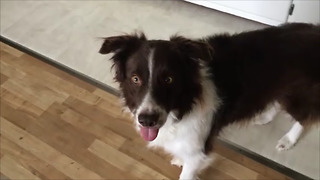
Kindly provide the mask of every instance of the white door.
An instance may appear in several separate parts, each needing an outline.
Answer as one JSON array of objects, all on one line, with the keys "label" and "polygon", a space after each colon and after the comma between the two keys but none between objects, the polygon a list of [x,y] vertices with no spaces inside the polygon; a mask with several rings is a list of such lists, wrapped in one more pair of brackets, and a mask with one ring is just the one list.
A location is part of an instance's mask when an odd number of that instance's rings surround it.
[{"label": "white door", "polygon": [[289,16],[288,21],[289,22],[302,22],[319,24],[320,22],[320,0],[293,0],[294,9],[293,10],[292,15]]},{"label": "white door", "polygon": [[289,11],[292,1],[293,0],[256,0],[258,1],[252,0],[186,0],[186,1],[214,9],[221,11],[252,20],[271,25],[278,25],[286,22],[288,17]]}]

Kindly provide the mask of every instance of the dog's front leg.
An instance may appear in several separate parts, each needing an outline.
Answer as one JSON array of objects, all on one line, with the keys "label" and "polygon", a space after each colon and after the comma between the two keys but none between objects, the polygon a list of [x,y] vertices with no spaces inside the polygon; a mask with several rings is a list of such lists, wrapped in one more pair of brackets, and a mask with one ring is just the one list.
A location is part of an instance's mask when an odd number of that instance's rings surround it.
[{"label": "dog's front leg", "polygon": [[200,172],[202,170],[209,166],[209,165],[211,162],[211,158],[201,152],[196,155],[190,156],[184,160],[182,171],[180,175],[180,176],[179,180],[194,180],[198,179],[198,175]]}]

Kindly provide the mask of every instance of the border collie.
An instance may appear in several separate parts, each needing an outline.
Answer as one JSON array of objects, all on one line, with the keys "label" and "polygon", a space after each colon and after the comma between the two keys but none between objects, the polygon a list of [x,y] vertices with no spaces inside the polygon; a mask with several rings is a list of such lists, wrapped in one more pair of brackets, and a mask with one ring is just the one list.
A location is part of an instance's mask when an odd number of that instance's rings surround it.
[{"label": "border collie", "polygon": [[296,121],[289,132],[280,139],[276,148],[280,150],[287,150],[295,144],[305,125],[309,122],[319,122],[320,116],[320,26],[300,23],[295,23],[232,35],[226,34],[215,35],[199,39],[190,39],[180,36],[173,36],[168,40],[148,40],[143,33],[109,37],[105,38],[99,53],[103,54],[114,53],[112,58],[115,70],[115,80],[119,83],[125,105],[132,115],[137,129],[144,140],[149,141],[149,147],[161,147],[173,156],[172,164],[183,167],[179,179],[196,179],[198,173],[210,164],[210,155],[212,142],[222,128],[231,123],[250,120],[254,119],[259,125],[271,121],[278,111],[284,110]]}]

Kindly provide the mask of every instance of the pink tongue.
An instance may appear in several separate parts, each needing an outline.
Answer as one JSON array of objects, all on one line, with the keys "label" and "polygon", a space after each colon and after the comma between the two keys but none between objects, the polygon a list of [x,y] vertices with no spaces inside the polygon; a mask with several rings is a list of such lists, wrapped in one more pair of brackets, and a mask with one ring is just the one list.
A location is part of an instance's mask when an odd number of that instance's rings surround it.
[{"label": "pink tongue", "polygon": [[159,129],[147,127],[140,127],[140,134],[145,141],[152,141],[157,137]]}]

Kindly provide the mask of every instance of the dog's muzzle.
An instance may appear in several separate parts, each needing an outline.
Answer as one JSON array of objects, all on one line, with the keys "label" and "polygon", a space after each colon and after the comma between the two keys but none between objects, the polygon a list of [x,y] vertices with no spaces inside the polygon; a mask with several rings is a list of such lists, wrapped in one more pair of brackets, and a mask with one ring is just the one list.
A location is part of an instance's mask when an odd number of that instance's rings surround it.
[{"label": "dog's muzzle", "polygon": [[140,134],[145,141],[152,141],[157,137],[159,129],[158,124],[160,115],[158,114],[160,113],[153,112],[149,112],[147,113],[142,113],[138,115],[138,121],[140,125]]}]

